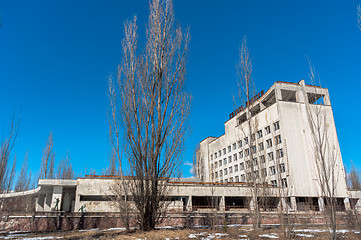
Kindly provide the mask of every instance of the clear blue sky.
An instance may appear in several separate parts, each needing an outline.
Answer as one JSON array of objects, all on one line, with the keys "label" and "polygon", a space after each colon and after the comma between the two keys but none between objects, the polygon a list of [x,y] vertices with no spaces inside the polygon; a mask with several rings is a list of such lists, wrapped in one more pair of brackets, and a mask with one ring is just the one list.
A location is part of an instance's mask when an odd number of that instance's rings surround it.
[{"label": "clear blue sky", "polygon": [[[106,167],[110,151],[108,140],[106,80],[109,75],[114,75],[121,58],[121,43],[124,21],[136,14],[142,35],[148,15],[148,1],[67,1],[63,0],[45,1],[8,1],[0,0],[0,17],[2,24],[0,31],[0,134],[4,132],[14,110],[21,113],[21,127],[15,150],[20,162],[28,150],[30,167],[33,172],[38,171],[44,146],[50,131],[54,132],[54,147],[59,161],[69,151],[75,171],[84,173],[85,169],[96,169],[98,174]],[[246,34],[253,61],[254,79],[258,90],[266,90],[276,81],[286,81],[297,82],[301,79],[307,79],[308,69],[307,56],[311,60],[330,93],[343,160],[348,167],[352,158],[357,167],[361,168],[361,104],[361,31],[357,28],[356,13],[358,1],[214,1],[174,0],[175,16],[182,26],[189,26],[191,34],[190,54],[188,64],[187,87],[194,99],[190,118],[191,132],[187,140],[182,176],[190,177],[190,165],[196,144],[209,135],[218,136],[224,133],[224,123],[234,108],[232,97],[236,92],[236,71],[235,67],[242,38]]]}]

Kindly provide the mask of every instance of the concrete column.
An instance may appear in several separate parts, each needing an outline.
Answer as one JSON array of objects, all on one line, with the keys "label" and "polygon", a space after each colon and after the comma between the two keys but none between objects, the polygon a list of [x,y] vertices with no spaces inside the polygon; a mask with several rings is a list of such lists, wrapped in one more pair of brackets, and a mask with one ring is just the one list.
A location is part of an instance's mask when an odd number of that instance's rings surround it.
[{"label": "concrete column", "polygon": [[291,205],[291,210],[293,211],[297,211],[297,206],[296,197],[290,197]]},{"label": "concrete column", "polygon": [[256,206],[257,202],[256,204],[257,200],[256,202],[255,197],[251,197],[250,204],[250,210],[252,211],[256,209]]},{"label": "concrete column", "polygon": [[346,211],[351,210],[351,206],[349,198],[345,198],[344,201],[345,209],[348,210]]},{"label": "concrete column", "polygon": [[192,211],[192,196],[190,196],[188,197],[187,206],[187,211]]},{"label": "concrete column", "polygon": [[278,207],[279,212],[281,209],[283,212],[287,210],[288,206],[284,197],[280,198],[280,200],[277,209]]},{"label": "concrete column", "polygon": [[43,194],[40,195],[39,194],[36,200],[36,211],[39,212],[44,211],[45,195]]},{"label": "concrete column", "polygon": [[52,194],[52,192],[48,192],[50,193],[46,193],[45,198],[44,211],[51,211]]},{"label": "concrete column", "polygon": [[220,211],[224,211],[225,209],[225,196],[221,196],[219,205],[220,209]]},{"label": "concrete column", "polygon": [[55,206],[56,208],[57,201],[58,203],[58,209],[56,210],[60,211],[61,209],[61,204],[62,196],[63,186],[54,186],[53,192],[51,205],[51,209],[54,211],[56,211]]},{"label": "concrete column", "polygon": [[318,199],[319,210],[322,211],[326,210],[324,208],[325,205],[324,204],[324,198],[320,197]]},{"label": "concrete column", "polygon": [[281,89],[277,87],[275,87],[275,93],[276,101],[278,102],[280,99],[282,102],[282,98]]}]

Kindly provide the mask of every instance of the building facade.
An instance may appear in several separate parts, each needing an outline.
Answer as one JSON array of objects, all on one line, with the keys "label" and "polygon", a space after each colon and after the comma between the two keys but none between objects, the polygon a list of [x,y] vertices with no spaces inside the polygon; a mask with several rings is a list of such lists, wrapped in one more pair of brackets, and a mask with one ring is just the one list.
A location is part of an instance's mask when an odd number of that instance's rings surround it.
[{"label": "building facade", "polygon": [[[277,82],[269,89],[265,93],[262,91],[246,103],[246,107],[241,107],[230,114],[229,119],[225,123],[225,133],[219,137],[208,137],[201,142],[197,151],[197,175],[202,181],[219,183],[232,182],[253,182],[264,183],[284,189],[287,197],[291,197],[291,201],[305,201],[305,198],[313,198],[322,201],[322,192],[320,181],[320,174],[315,153],[315,131],[320,130],[327,138],[325,142],[328,146],[327,157],[333,159],[330,163],[337,182],[335,188],[335,197],[345,200],[345,204],[349,205],[348,199],[349,195],[346,183],[346,176],[341,156],[328,89],[315,86],[306,85],[303,79],[299,83]],[[323,129],[315,129],[313,122],[322,119],[321,125]]]}]

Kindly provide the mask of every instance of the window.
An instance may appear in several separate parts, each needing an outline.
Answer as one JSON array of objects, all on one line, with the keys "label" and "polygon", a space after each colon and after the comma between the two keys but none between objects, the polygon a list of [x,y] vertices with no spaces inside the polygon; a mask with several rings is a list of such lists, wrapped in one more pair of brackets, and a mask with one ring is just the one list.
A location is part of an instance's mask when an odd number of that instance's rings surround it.
[{"label": "window", "polygon": [[239,182],[239,176],[236,176],[235,178],[235,182]]},{"label": "window", "polygon": [[214,157],[216,160],[217,156],[217,153],[218,152],[214,153]]},{"label": "window", "polygon": [[229,167],[229,172],[230,174],[233,173],[233,167],[231,167],[233,166]]},{"label": "window", "polygon": [[253,166],[254,166],[258,165],[258,161],[257,158],[254,158],[253,161]]},{"label": "window", "polygon": [[271,166],[270,169],[270,175],[275,175],[276,174],[276,170],[274,166]]},{"label": "window", "polygon": [[211,164],[211,170],[213,170],[213,164]]},{"label": "window", "polygon": [[247,168],[251,167],[251,161],[249,160],[247,161],[246,162],[246,166]]},{"label": "window", "polygon": [[242,146],[242,140],[239,140],[238,143],[238,148],[241,148]]},{"label": "window", "polygon": [[265,157],[266,156],[262,155],[261,154],[260,159],[261,164],[264,164],[265,162]]},{"label": "window", "polygon": [[269,139],[266,141],[267,147],[268,148],[272,147],[272,139]]},{"label": "window", "polygon": [[263,177],[267,177],[267,172],[266,168],[263,168],[261,171],[261,176]]},{"label": "window", "polygon": [[282,178],[282,187],[288,188],[286,187],[288,187],[287,180],[285,177],[283,180]]},{"label": "window", "polygon": [[228,174],[227,169],[226,167],[224,170],[224,175],[227,175]]},{"label": "window", "polygon": [[243,158],[243,151],[239,152],[239,157],[240,159]]},{"label": "window", "polygon": [[219,150],[218,152],[219,158],[221,155],[221,150]]},{"label": "window", "polygon": [[283,151],[284,150],[280,149],[276,151],[276,154],[277,158],[282,158],[284,156]]},{"label": "window", "polygon": [[219,167],[217,166],[218,162],[216,161],[214,164],[215,168]]},{"label": "window", "polygon": [[247,172],[247,178],[249,182],[251,179],[251,172],[249,172],[248,174]]},{"label": "window", "polygon": [[233,177],[232,177],[229,179],[231,183],[232,181],[233,183]]},{"label": "window", "polygon": [[227,183],[228,181],[228,179],[225,179],[224,182]]},{"label": "window", "polygon": [[273,152],[271,152],[267,154],[268,158],[269,162],[270,161],[274,160],[274,156]]},{"label": "window", "polygon": [[257,170],[253,172],[254,176],[255,179],[259,178],[259,171]]},{"label": "window", "polygon": [[213,154],[211,154],[210,157],[211,160],[213,160]]},{"label": "window", "polygon": [[285,164],[283,163],[279,165],[279,170],[282,174],[283,173],[286,171],[285,168]]},{"label": "window", "polygon": [[234,172],[237,172],[238,170],[238,165],[234,165]]},{"label": "window", "polygon": [[219,172],[219,176],[222,177],[223,176],[222,171],[221,169]]},{"label": "window", "polygon": [[218,178],[218,172],[215,172],[215,178]]},{"label": "window", "polygon": [[229,156],[228,159],[228,163],[231,163],[232,161],[232,156]]},{"label": "window", "polygon": [[233,150],[237,149],[236,148],[236,143],[234,143],[233,146]]},{"label": "window", "polygon": [[223,160],[223,164],[226,165],[227,163],[227,159],[225,157]]},{"label": "window", "polygon": [[244,163],[240,163],[240,170],[244,170]]},{"label": "window", "polygon": [[282,136],[278,135],[275,137],[275,141],[276,143],[275,144],[277,145],[281,143],[281,137]]},{"label": "window", "polygon": [[276,180],[272,180],[271,183],[271,184],[273,187],[277,187],[277,181]]},{"label": "window", "polygon": [[222,165],[222,160],[219,160],[219,167],[223,166]]},{"label": "window", "polygon": [[259,151],[263,151],[264,150],[264,146],[263,142],[262,142],[258,144]]},{"label": "window", "polygon": [[228,146],[228,153],[231,152],[231,146]]},{"label": "window", "polygon": [[251,136],[251,142],[254,142],[255,140],[255,136],[254,132]]},{"label": "window", "polygon": [[237,161],[237,154],[233,154],[233,161]]},{"label": "window", "polygon": [[241,182],[245,182],[245,175],[243,173],[241,176]]},{"label": "window", "polygon": [[252,146],[251,148],[252,154],[255,154],[257,151],[256,146]]},{"label": "window", "polygon": [[266,134],[264,135],[268,135],[271,131],[270,130],[270,126],[266,126],[268,127],[265,127],[265,132]]},{"label": "window", "polygon": [[214,178],[214,173],[212,173],[211,175],[212,181]]},{"label": "window", "polygon": [[249,155],[249,148],[245,150],[245,156],[248,157]]},{"label": "window", "polygon": [[247,144],[248,144],[248,137],[245,137],[244,139],[244,143]]},{"label": "window", "polygon": [[279,125],[279,121],[278,121],[274,123],[274,129],[275,131],[279,130],[280,126]]},{"label": "window", "polygon": [[260,130],[257,132],[258,138],[262,138],[263,134],[262,136],[262,130]]},{"label": "window", "polygon": [[223,155],[227,154],[226,153],[226,148],[224,148],[223,151]]}]

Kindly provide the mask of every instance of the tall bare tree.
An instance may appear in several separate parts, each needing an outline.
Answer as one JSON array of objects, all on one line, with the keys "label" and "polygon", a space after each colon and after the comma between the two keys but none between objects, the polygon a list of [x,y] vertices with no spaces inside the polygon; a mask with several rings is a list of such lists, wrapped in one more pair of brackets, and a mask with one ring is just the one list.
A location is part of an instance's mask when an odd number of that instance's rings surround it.
[{"label": "tall bare tree", "polygon": [[15,145],[19,127],[19,121],[14,115],[10,123],[8,130],[7,136],[4,136],[1,142],[0,151],[0,193],[2,193],[10,191],[13,185],[15,175],[16,159],[15,155],[11,164],[12,150]]},{"label": "tall bare tree", "polygon": [[43,153],[41,165],[41,170],[39,178],[42,179],[50,179],[54,178],[54,172],[55,158],[55,154],[53,151],[53,136],[51,132],[50,133],[46,146],[43,151]]},{"label": "tall bare tree", "polygon": [[29,190],[30,185],[32,180],[31,174],[32,173],[28,171],[28,153],[26,153],[21,169],[16,181],[14,191],[17,192]]},{"label": "tall bare tree", "polygon": [[58,164],[56,178],[59,179],[73,179],[75,178],[75,174],[72,167],[71,160],[69,153],[67,153],[66,157],[61,159],[61,160]]},{"label": "tall bare tree", "polygon": [[[338,159],[340,155],[336,150],[333,142],[331,141],[329,125],[327,121],[327,117],[326,108],[321,104],[317,104],[318,98],[317,97],[311,98],[305,101],[306,105],[308,120],[310,127],[313,144],[313,151],[320,189],[320,197],[323,197],[326,204],[326,212],[328,213],[330,221],[331,235],[332,239],[337,239],[337,235],[336,231],[337,225],[337,203],[336,194],[337,184],[340,177],[337,165]],[[310,71],[309,75],[311,83],[315,86],[313,89],[313,96],[319,96],[319,88],[316,87],[316,79],[314,67],[310,64]],[[316,104],[310,104],[315,102]]]},{"label": "tall bare tree", "polygon": [[150,5],[150,14],[147,28],[145,46],[143,51],[138,51],[138,40],[136,19],[125,24],[125,37],[122,43],[123,51],[122,63],[119,67],[118,79],[120,102],[120,109],[119,113],[124,133],[125,156],[129,162],[130,174],[136,179],[130,190],[138,213],[137,219],[141,230],[150,230],[159,222],[167,195],[167,179],[177,175],[179,168],[181,155],[188,126],[187,121],[189,113],[189,106],[190,98],[184,89],[186,70],[186,62],[188,50],[189,33],[174,24],[173,1],[153,0]]},{"label": "tall bare tree", "polygon": [[250,147],[245,152],[246,169],[247,168],[246,180],[250,186],[252,198],[251,204],[252,222],[255,229],[259,228],[261,223],[261,215],[259,205],[260,185],[257,179],[259,174],[258,162],[253,161],[253,157],[255,153],[254,145],[256,148],[255,136],[258,126],[258,122],[256,118],[252,118],[251,109],[251,99],[256,93],[255,86],[252,75],[252,63],[249,50],[246,41],[246,37],[244,37],[239,54],[239,62],[237,66],[238,80],[238,92],[241,103],[246,103],[245,115],[240,116],[238,125],[243,134],[245,142]]},{"label": "tall bare tree", "polygon": [[355,166],[351,160],[351,169],[347,180],[348,186],[350,190],[354,190],[361,191],[360,174],[358,170]]}]

